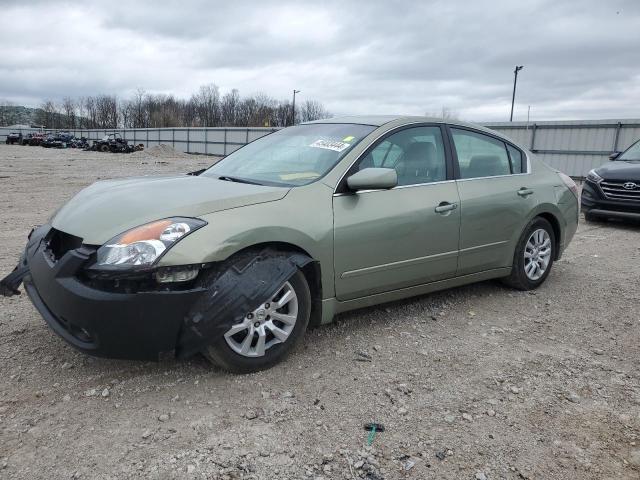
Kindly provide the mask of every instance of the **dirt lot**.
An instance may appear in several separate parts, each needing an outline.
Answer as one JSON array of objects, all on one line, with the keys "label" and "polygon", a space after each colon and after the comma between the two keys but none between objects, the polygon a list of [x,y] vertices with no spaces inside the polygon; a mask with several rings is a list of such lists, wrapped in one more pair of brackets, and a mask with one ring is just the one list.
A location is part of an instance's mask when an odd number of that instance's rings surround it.
[{"label": "dirt lot", "polygon": [[[640,247],[638,226],[619,224],[582,224],[572,244],[539,291],[524,293],[506,289],[496,282],[487,282],[339,316],[336,323],[309,331],[303,344],[285,363],[260,374],[233,376],[211,368],[199,357],[187,362],[147,363],[95,359],[74,351],[49,329],[25,296],[0,299],[0,478],[116,478],[393,479],[406,478],[499,479],[587,479],[640,478]],[[7,273],[14,267],[31,226],[46,221],[51,213],[81,188],[100,178],[196,170],[209,163],[208,158],[144,154],[118,155],[0,145],[0,273]],[[368,448],[364,422],[383,422],[387,431],[376,435]]]}]

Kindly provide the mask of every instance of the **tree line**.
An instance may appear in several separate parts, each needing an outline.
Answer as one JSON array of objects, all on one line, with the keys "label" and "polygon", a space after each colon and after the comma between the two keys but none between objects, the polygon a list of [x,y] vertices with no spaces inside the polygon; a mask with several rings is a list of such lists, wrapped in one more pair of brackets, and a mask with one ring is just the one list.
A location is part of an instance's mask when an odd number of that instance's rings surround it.
[{"label": "tree line", "polygon": [[[189,99],[182,99],[169,94],[150,94],[139,88],[130,98],[122,99],[114,95],[105,94],[74,98],[65,96],[60,103],[47,99],[40,107],[37,122],[47,128],[64,129],[156,128],[177,127],[247,127],[260,126],[283,127],[293,124],[293,104],[288,100],[277,100],[263,93],[242,98],[236,88],[221,96],[219,87],[214,84],[202,85]],[[295,123],[327,118],[331,115],[320,102],[313,100],[305,100],[295,104]]]}]

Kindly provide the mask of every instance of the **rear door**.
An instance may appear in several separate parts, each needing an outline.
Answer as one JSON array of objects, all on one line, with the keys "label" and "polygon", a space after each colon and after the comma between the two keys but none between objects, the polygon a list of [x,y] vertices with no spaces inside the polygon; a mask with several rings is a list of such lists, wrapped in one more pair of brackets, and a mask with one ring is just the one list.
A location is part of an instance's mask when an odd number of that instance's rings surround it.
[{"label": "rear door", "polygon": [[519,149],[497,137],[471,129],[454,126],[450,126],[449,131],[459,177],[457,182],[461,205],[460,249],[458,267],[458,276],[496,268],[507,267],[512,264],[515,245],[525,226],[530,212],[537,204],[536,192],[532,187],[525,155]]},{"label": "rear door", "polygon": [[[458,245],[460,220],[459,199],[455,182],[448,143],[444,141],[444,126],[426,125],[396,130],[376,142],[349,170],[334,196],[334,226],[335,282],[337,299],[345,300],[426,283],[454,276],[457,266]],[[397,169],[399,185],[389,190],[350,192],[345,188],[345,179],[350,175],[367,167],[384,167]]]}]

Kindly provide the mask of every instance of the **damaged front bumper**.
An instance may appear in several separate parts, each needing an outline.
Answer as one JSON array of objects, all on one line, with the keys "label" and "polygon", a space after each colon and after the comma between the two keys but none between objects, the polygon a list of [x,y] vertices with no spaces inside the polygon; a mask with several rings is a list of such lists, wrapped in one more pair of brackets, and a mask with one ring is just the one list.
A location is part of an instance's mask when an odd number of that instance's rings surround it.
[{"label": "damaged front bumper", "polygon": [[[32,231],[22,258],[16,270],[2,281],[1,294],[8,296],[16,294],[21,280],[31,301],[51,328],[72,346],[91,355],[124,359],[153,360],[182,355],[178,346],[185,343],[181,340],[185,322],[192,306],[205,290],[197,285],[180,289],[160,288],[139,289],[134,292],[104,288],[99,284],[89,281],[84,274],[86,266],[92,262],[97,248],[84,245],[76,246],[56,255],[52,252],[49,240],[52,230],[51,225],[44,225]],[[198,345],[189,345],[190,352],[198,349]]]}]

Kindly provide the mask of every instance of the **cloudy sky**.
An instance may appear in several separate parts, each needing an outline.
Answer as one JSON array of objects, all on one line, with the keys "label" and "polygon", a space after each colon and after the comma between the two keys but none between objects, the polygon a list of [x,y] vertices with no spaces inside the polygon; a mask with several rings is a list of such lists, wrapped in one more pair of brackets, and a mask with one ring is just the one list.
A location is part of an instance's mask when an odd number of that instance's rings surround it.
[{"label": "cloudy sky", "polygon": [[508,120],[515,64],[525,65],[519,76],[514,120],[525,120],[529,104],[532,120],[562,119],[640,118],[640,0],[469,0],[339,1],[289,2],[285,0],[229,1],[183,0],[179,2],[145,1],[0,1],[0,100],[37,107],[43,100],[108,92],[125,97],[137,89],[186,97],[203,84],[216,83],[223,93],[237,87],[243,96],[262,91],[276,98],[289,98],[293,87],[302,91],[299,98],[320,100],[333,114],[397,113],[410,114],[439,113],[444,107],[469,120]]}]

